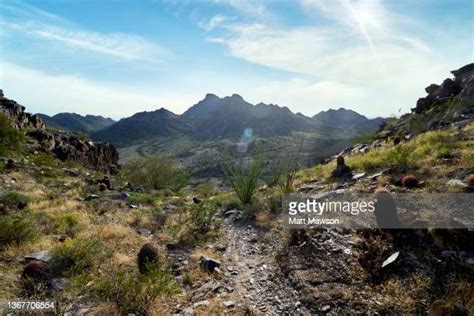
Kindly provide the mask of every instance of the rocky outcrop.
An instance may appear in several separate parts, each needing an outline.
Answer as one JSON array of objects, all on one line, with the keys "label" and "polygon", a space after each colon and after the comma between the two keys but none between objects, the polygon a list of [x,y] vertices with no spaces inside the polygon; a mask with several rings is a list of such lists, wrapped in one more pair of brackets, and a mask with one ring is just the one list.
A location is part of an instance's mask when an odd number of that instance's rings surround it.
[{"label": "rocky outcrop", "polygon": [[449,78],[444,80],[442,85],[432,84],[425,88],[425,91],[429,94],[425,97],[421,98],[417,101],[416,107],[412,111],[418,114],[423,113],[432,108],[438,103],[449,101],[456,97],[462,102],[471,101],[474,96],[474,62],[451,72],[454,76],[454,79]]},{"label": "rocky outcrop", "polygon": [[106,143],[98,143],[82,139],[78,136],[67,132],[46,130],[45,124],[37,115],[33,115],[25,111],[25,107],[20,105],[14,101],[4,97],[2,89],[0,92],[0,112],[7,116],[10,120],[15,128],[22,130],[26,130],[26,135],[30,137],[33,141],[34,150],[41,152],[51,153],[59,159],[63,161],[69,160],[77,162],[89,167],[106,171],[112,174],[118,172],[119,166],[118,164],[119,156],[117,149],[113,145]]},{"label": "rocky outcrop", "polygon": [[75,135],[64,132],[53,132],[39,129],[27,132],[28,136],[36,141],[36,150],[53,153],[59,159],[63,161],[69,160],[78,162],[87,166],[98,169],[106,169],[109,173],[113,174],[118,171],[118,166],[119,154],[115,146],[107,143],[97,143],[90,141],[84,140]]},{"label": "rocky outcrop", "polygon": [[10,118],[13,126],[18,129],[29,128],[44,129],[45,125],[39,116],[30,114],[25,111],[25,107],[17,103],[16,101],[5,98],[2,90],[0,90],[0,112]]}]

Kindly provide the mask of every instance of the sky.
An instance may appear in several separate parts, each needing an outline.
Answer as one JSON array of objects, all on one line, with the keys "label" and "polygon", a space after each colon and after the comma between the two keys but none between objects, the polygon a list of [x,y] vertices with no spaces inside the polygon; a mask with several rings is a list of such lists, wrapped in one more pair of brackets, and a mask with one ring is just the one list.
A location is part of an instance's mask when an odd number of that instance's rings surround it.
[{"label": "sky", "polygon": [[210,92],[222,97],[236,93],[251,103],[270,103],[289,107],[292,111],[312,116],[322,110],[343,107],[352,109],[369,117],[398,115],[410,111],[418,98],[425,95],[424,88],[431,83],[439,83],[451,76],[450,71],[474,61],[474,2],[470,0],[259,0],[148,0],[50,0],[20,1],[0,0],[0,86],[6,96],[26,106],[29,112],[51,114],[62,112],[101,115],[118,119],[143,111],[151,111],[163,107],[179,115]]}]

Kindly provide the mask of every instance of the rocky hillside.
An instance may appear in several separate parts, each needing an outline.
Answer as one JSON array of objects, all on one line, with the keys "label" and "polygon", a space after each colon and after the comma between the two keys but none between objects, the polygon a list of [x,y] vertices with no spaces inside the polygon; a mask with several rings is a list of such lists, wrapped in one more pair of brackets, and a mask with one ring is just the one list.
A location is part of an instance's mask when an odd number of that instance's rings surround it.
[{"label": "rocky hillside", "polygon": [[53,127],[58,129],[62,129],[68,131],[89,133],[97,131],[102,129],[115,123],[115,121],[109,118],[105,118],[101,116],[90,115],[82,116],[78,114],[74,113],[59,113],[53,116],[49,116],[44,114],[37,114],[47,125],[49,127]]},{"label": "rocky hillside", "polygon": [[454,78],[446,78],[440,85],[436,84],[432,84],[425,88],[427,96],[420,98],[416,103],[416,107],[412,109],[412,113],[406,114],[397,121],[382,127],[379,133],[380,137],[399,137],[403,138],[431,130],[453,126],[457,126],[461,127],[471,121],[474,116],[474,63],[472,63],[453,71]]},{"label": "rocky hillside", "polygon": [[[352,193],[378,194],[388,199],[396,194],[407,196],[411,193],[447,193],[468,195],[474,193],[474,123],[472,116],[460,117],[454,113],[473,100],[463,96],[474,87],[469,78],[458,93],[420,113],[414,112],[384,128],[370,141],[347,148],[334,158],[310,168],[294,169],[293,160],[285,160],[281,168],[263,164],[257,159],[250,159],[229,169],[226,183],[207,180],[198,182],[182,177],[184,171],[166,159],[147,158],[126,164],[116,176],[58,159],[53,151],[35,154],[33,150],[10,152],[0,164],[0,299],[55,300],[57,314],[72,315],[106,314],[165,315],[332,315],[359,314],[388,315],[474,315],[474,238],[472,229],[386,229],[382,227],[370,229],[283,229],[282,196],[287,193],[331,194]],[[423,131],[405,123],[415,117],[428,117],[432,110],[443,116],[443,124],[427,125]],[[405,210],[389,209],[391,215],[414,224],[419,222],[418,209],[413,207]],[[21,121],[31,131],[27,114],[9,117],[15,129]],[[223,152],[218,150],[212,156],[218,156]]]},{"label": "rocky hillside", "polygon": [[0,98],[0,115],[3,113],[11,123],[13,127],[17,129],[28,137],[27,150],[31,150],[35,153],[50,153],[62,161],[74,161],[85,165],[92,168],[101,168],[113,173],[117,172],[119,156],[118,152],[114,146],[110,144],[90,141],[92,140],[83,139],[69,132],[59,131],[48,131],[44,123],[38,115],[33,115],[25,111],[25,108],[14,101],[4,97],[2,92]]}]

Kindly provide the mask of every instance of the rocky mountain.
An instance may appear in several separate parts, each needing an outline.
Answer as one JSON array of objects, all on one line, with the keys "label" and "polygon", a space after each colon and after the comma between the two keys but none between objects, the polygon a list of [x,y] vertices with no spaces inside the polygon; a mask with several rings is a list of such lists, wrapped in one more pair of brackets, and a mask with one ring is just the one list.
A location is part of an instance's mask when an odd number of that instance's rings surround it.
[{"label": "rocky mountain", "polygon": [[110,118],[105,118],[101,116],[89,115],[84,116],[74,113],[59,113],[51,117],[44,114],[37,114],[48,126],[70,131],[77,132],[83,132],[88,133],[100,130],[115,123],[115,121]]},{"label": "rocky mountain", "polygon": [[378,117],[373,119],[369,119],[366,117],[352,110],[347,109],[343,108],[336,109],[338,110],[330,109],[326,111],[322,111],[312,117],[314,121],[315,121],[322,125],[327,126],[343,126],[346,128],[354,129],[362,134],[370,132],[376,130],[382,123],[387,121],[387,118]]},{"label": "rocky mountain", "polygon": [[0,89],[0,114],[6,115],[13,127],[23,132],[28,136],[28,146],[33,152],[37,154],[41,152],[51,154],[62,161],[74,161],[89,167],[106,171],[110,173],[114,173],[118,171],[118,167],[119,154],[115,146],[107,143],[95,142],[83,139],[69,132],[63,131],[50,131],[46,130],[46,125],[38,115],[33,115],[25,111],[25,107],[12,100],[5,97]]},{"label": "rocky mountain", "polygon": [[349,138],[377,129],[383,119],[379,118],[370,120],[352,111],[341,109],[336,111],[335,116],[330,110],[327,116],[321,113],[314,118],[291,112],[287,107],[281,107],[277,105],[261,103],[254,105],[244,100],[241,96],[236,94],[221,98],[213,94],[207,94],[204,99],[194,105],[181,115],[176,115],[164,109],[152,112],[143,112],[122,120],[102,130],[92,133],[94,139],[113,142],[119,145],[137,141],[174,136],[183,136],[202,141],[213,141],[221,139],[230,139],[239,140],[243,135],[244,131],[252,136],[265,138],[280,136],[288,136],[295,132],[316,133],[324,137]]},{"label": "rocky mountain", "polygon": [[166,137],[191,133],[192,129],[183,118],[163,108],[150,112],[140,112],[128,118],[123,119],[112,125],[92,134],[93,139],[111,142],[119,144],[139,140],[144,140],[156,137]]}]

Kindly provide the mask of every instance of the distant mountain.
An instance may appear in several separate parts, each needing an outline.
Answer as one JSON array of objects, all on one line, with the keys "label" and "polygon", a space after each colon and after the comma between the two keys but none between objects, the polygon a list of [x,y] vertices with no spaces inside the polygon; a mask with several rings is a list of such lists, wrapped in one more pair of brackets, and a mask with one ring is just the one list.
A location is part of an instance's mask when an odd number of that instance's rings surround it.
[{"label": "distant mountain", "polygon": [[247,102],[239,95],[235,94],[229,97],[220,98],[212,94],[208,94],[204,99],[185,112],[182,116],[194,128],[194,136],[199,139],[234,138],[238,138],[242,136],[243,131],[251,129],[253,134],[262,137],[289,135],[292,131],[317,131],[318,128],[310,118],[294,114],[288,108],[270,104],[265,104],[261,103],[254,105]]},{"label": "distant mountain", "polygon": [[150,112],[140,112],[128,118],[122,119],[116,123],[110,126],[91,134],[93,139],[104,140],[115,143],[120,143],[138,140],[143,140],[156,137],[167,137],[175,135],[180,135],[190,133],[191,129],[183,118],[163,108]]},{"label": "distant mountain", "polygon": [[81,132],[90,133],[102,129],[115,123],[115,121],[109,118],[105,118],[101,116],[88,115],[84,116],[74,113],[60,113],[51,117],[47,115],[43,114],[38,114],[46,124],[48,126],[71,131],[77,132]]},{"label": "distant mountain", "polygon": [[367,133],[375,130],[384,122],[388,119],[379,117],[373,119],[369,119],[366,117],[354,111],[343,108],[336,109],[338,110],[331,109],[326,111],[322,111],[315,115],[314,115],[312,119],[319,124],[326,126],[341,127],[348,129],[354,129],[360,134]]},{"label": "distant mountain", "polygon": [[93,139],[110,142],[120,145],[130,145],[131,142],[155,138],[163,138],[173,136],[185,136],[191,139],[203,141],[209,141],[221,139],[240,139],[245,131],[257,137],[263,137],[288,136],[295,132],[312,133],[322,137],[341,138],[347,139],[378,128],[383,119],[370,120],[363,116],[353,111],[343,109],[321,112],[313,118],[291,112],[287,107],[281,107],[277,105],[261,103],[254,105],[244,100],[241,96],[236,94],[221,98],[213,94],[207,94],[204,99],[191,107],[181,115],[177,115],[164,109],[152,112],[142,112],[121,120],[113,125],[92,133]]}]

